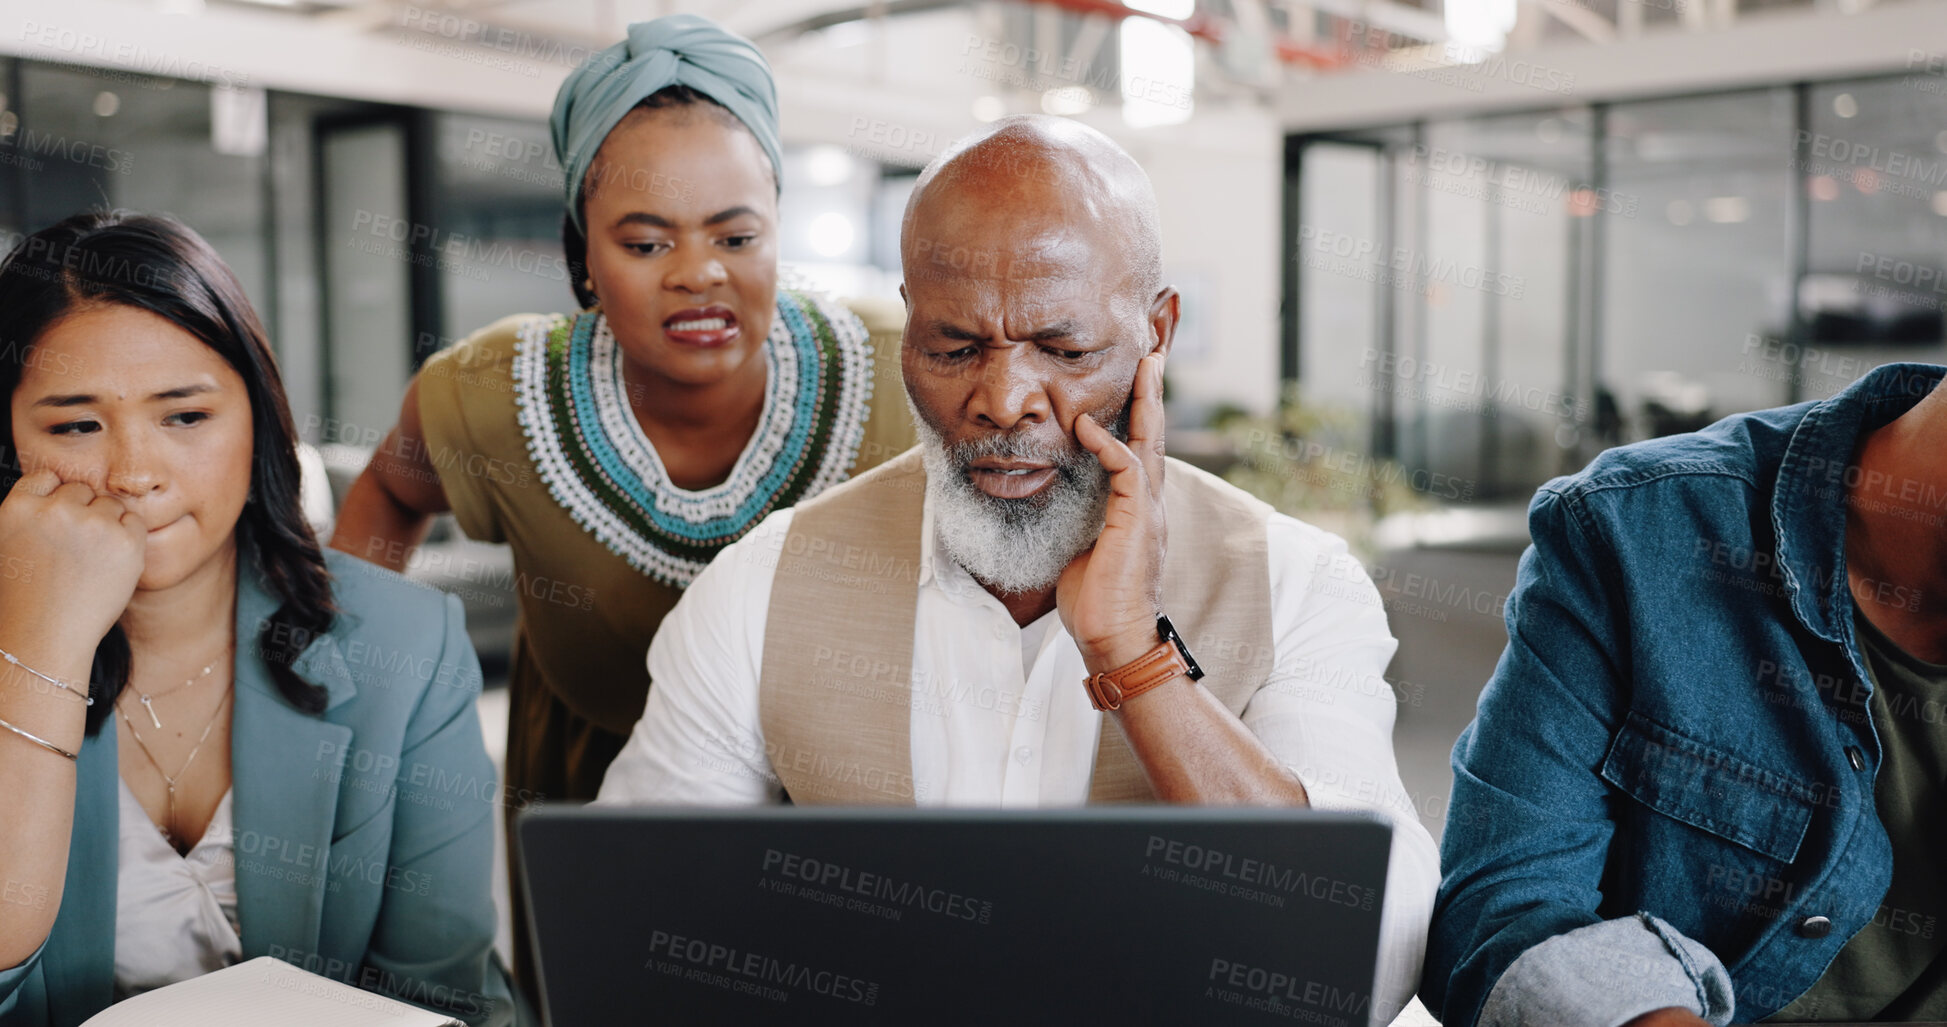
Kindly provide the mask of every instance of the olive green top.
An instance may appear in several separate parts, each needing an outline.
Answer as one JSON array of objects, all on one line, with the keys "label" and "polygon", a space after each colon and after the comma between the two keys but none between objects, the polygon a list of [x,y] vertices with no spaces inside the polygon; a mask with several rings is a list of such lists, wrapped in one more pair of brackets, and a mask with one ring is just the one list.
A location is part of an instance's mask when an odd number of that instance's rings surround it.
[{"label": "olive green top", "polygon": [[1822,975],[1806,993],[1767,1020],[1780,1021],[1947,1020],[1947,961],[1940,956],[1947,943],[1947,873],[1943,873],[1942,855],[1947,852],[1947,819],[1941,815],[1947,798],[1947,667],[1921,661],[1901,649],[1861,616],[1855,616],[1856,629],[1873,683],[1870,712],[1885,754],[1875,784],[1876,809],[1893,848],[1893,880],[1872,921],[1849,940]]},{"label": "olive green top", "polygon": [[[645,654],[658,625],[681,596],[681,588],[645,573],[597,535],[584,510],[579,521],[557,493],[562,463],[534,441],[522,418],[523,375],[533,371],[522,359],[521,339],[539,340],[568,319],[547,315],[515,315],[495,323],[429,359],[418,375],[419,410],[428,460],[439,470],[442,486],[461,530],[476,540],[507,543],[512,549],[521,619],[511,675],[533,674],[574,713],[615,735],[627,735],[643,711],[649,685]],[[914,440],[898,362],[903,313],[897,304],[858,304],[872,347],[870,400],[851,416],[865,419],[851,473],[857,474],[908,448]],[[822,303],[819,314],[835,323],[847,315],[844,307]],[[756,447],[751,445],[739,459],[739,474]],[[619,415],[632,417],[624,402]]]}]

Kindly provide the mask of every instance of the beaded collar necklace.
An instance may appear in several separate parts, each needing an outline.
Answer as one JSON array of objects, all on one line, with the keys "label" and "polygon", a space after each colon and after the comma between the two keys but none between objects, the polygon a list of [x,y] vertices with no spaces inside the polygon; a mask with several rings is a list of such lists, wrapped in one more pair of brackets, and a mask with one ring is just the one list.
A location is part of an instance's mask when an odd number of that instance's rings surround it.
[{"label": "beaded collar necklace", "polygon": [[641,572],[679,588],[687,586],[715,554],[770,514],[843,480],[859,453],[872,385],[872,348],[861,322],[839,303],[808,292],[779,288],[773,327],[763,346],[768,372],[766,405],[759,425],[724,483],[696,492],[675,486],[633,414],[622,381],[622,355],[601,312],[536,319],[523,328],[512,368],[519,419],[530,457],[555,501],[586,531]]}]

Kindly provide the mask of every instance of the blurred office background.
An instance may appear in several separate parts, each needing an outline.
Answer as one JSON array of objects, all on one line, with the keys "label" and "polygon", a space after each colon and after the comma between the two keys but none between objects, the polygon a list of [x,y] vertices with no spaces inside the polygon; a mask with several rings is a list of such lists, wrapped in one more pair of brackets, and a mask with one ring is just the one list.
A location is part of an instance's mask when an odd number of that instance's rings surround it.
[{"label": "blurred office background", "polygon": [[[1169,278],[1184,294],[1185,322],[1168,375],[1173,449],[1352,539],[1386,597],[1401,650],[1393,665],[1401,765],[1428,827],[1439,833],[1448,789],[1447,754],[1505,640],[1499,614],[1526,536],[1523,509],[1535,486],[1615,444],[1697,427],[1728,413],[1829,396],[1884,360],[1942,360],[1947,289],[1947,4],[1938,0],[556,0],[11,0],[0,8],[0,228],[7,242],[92,203],[173,212],[207,235],[238,272],[272,332],[304,437],[320,449],[340,492],[394,418],[404,381],[426,355],[509,312],[563,310],[571,301],[558,243],[561,177],[544,124],[559,79],[632,21],[684,10],[713,16],[761,44],[777,70],[785,139],[783,259],[836,293],[896,298],[898,217],[918,169],[953,138],[1010,112],[1075,116],[1123,142],[1156,182]],[[505,553],[445,536],[414,572],[461,593],[489,671],[502,660],[514,613]],[[505,701],[492,689],[483,701],[495,750]]]}]

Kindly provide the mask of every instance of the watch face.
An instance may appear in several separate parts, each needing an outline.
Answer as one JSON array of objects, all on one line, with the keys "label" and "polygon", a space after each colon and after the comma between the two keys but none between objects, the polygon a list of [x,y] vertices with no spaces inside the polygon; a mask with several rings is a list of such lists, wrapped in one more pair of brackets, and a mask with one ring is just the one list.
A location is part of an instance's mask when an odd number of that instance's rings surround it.
[{"label": "watch face", "polygon": [[1172,643],[1187,665],[1187,675],[1192,681],[1200,680],[1205,674],[1189,650],[1187,646],[1166,615],[1159,615],[1157,622],[1157,629],[1160,637]]}]

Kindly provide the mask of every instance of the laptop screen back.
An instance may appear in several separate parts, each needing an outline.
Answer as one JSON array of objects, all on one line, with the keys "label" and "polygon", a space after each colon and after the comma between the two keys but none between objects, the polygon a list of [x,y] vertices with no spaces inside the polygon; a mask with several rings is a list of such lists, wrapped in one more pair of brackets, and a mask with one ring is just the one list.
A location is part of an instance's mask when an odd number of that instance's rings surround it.
[{"label": "laptop screen back", "polygon": [[1152,807],[1041,811],[537,809],[519,823],[524,879],[549,1021],[558,1027],[620,1023],[971,1023],[1024,1014],[1039,1022],[1366,1024],[1369,1013],[1391,828],[1367,816],[1306,811]]}]

